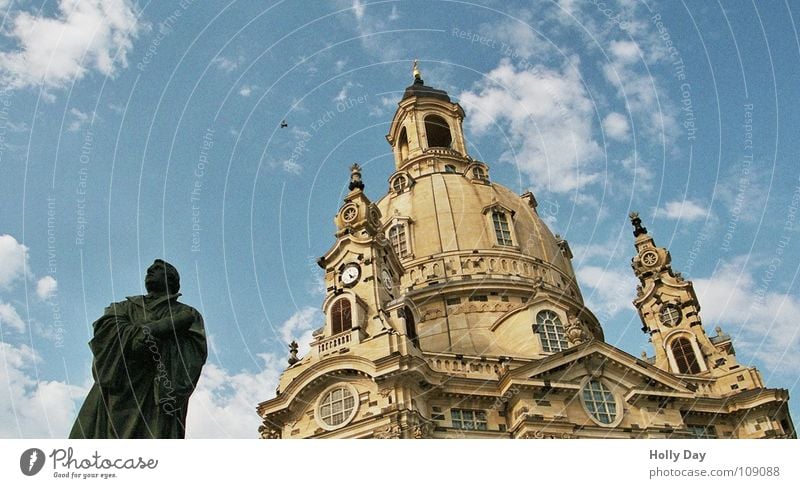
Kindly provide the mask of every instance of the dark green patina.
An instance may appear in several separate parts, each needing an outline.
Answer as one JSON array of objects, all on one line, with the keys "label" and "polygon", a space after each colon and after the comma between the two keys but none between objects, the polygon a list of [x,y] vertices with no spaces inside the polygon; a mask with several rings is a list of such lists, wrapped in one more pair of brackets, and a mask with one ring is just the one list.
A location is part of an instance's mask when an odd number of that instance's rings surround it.
[{"label": "dark green patina", "polygon": [[94,335],[89,345],[94,357],[92,369],[95,382],[82,407],[70,434],[70,438],[184,438],[188,401],[196,385],[207,357],[207,346],[202,316],[194,308],[178,302],[179,276],[173,265],[157,259],[148,269],[145,282],[148,295],[129,297],[124,301],[111,304],[94,324]]}]

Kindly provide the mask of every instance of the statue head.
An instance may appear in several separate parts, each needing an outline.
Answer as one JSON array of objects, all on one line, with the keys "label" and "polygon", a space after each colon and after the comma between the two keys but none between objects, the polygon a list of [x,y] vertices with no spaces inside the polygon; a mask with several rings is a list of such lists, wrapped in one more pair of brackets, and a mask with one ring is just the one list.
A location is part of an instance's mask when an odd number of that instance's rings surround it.
[{"label": "statue head", "polygon": [[178,292],[180,288],[180,278],[177,269],[169,263],[160,259],[156,259],[148,269],[145,278],[145,287],[148,292],[157,294],[166,293],[173,294]]}]

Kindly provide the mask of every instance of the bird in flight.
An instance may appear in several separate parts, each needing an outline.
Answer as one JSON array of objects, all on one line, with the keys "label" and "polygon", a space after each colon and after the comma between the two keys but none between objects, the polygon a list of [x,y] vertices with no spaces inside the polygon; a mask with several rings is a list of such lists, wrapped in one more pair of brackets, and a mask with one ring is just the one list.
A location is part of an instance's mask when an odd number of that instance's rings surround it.
[{"label": "bird in flight", "polygon": [[280,124],[280,128],[284,128],[288,127],[288,123],[284,120],[282,120]]}]

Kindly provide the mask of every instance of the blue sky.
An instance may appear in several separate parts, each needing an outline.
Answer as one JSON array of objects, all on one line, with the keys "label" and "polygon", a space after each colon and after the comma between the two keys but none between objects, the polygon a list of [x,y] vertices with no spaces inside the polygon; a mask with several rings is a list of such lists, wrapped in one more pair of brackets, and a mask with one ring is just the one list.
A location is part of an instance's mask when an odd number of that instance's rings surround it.
[{"label": "blue sky", "polygon": [[384,194],[394,164],[384,137],[401,92],[411,81],[411,61],[419,57],[424,80],[460,100],[467,113],[465,128],[471,155],[489,163],[493,180],[520,192],[532,189],[551,228],[569,240],[584,297],[601,320],[608,342],[636,356],[650,349],[631,304],[636,285],[629,263],[634,250],[627,213],[637,209],[657,243],[671,249],[674,267],[695,283],[707,332],[719,326],[734,337],[739,361],[759,367],[769,386],[788,388],[796,398],[800,365],[796,321],[800,313],[798,233],[800,128],[798,8],[787,3],[606,1],[468,2],[445,1],[233,2],[96,0],[33,2],[0,0],[0,343],[0,437],[65,437],[89,385],[91,356],[87,346],[92,323],[109,303],[143,291],[143,272],[156,256],[169,260],[181,270],[183,301],[203,311],[212,351],[190,410],[189,437],[256,437],[255,404],[272,396],[292,337],[305,344],[320,323],[321,275],[314,261],[333,243],[333,217],[346,190],[349,164],[362,163],[367,194],[375,201]]}]

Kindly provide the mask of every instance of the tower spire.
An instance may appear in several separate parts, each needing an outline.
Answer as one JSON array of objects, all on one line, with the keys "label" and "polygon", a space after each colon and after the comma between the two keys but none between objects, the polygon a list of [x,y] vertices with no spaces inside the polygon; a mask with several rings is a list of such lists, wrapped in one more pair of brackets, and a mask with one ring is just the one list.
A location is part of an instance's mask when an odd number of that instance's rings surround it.
[{"label": "tower spire", "polygon": [[418,63],[418,59],[415,59],[413,63],[412,70],[412,74],[414,79],[414,83],[417,84],[423,84],[423,81],[421,77],[421,73],[419,69]]},{"label": "tower spire", "polygon": [[352,191],[357,188],[363,191],[364,189],[364,184],[362,180],[361,173],[361,168],[358,163],[354,163],[351,167],[351,171],[350,182],[348,188]]},{"label": "tower spire", "polygon": [[638,212],[634,212],[629,213],[629,217],[634,228],[633,233],[634,237],[639,237],[640,235],[647,234],[647,229],[642,226],[642,222],[639,216]]}]

